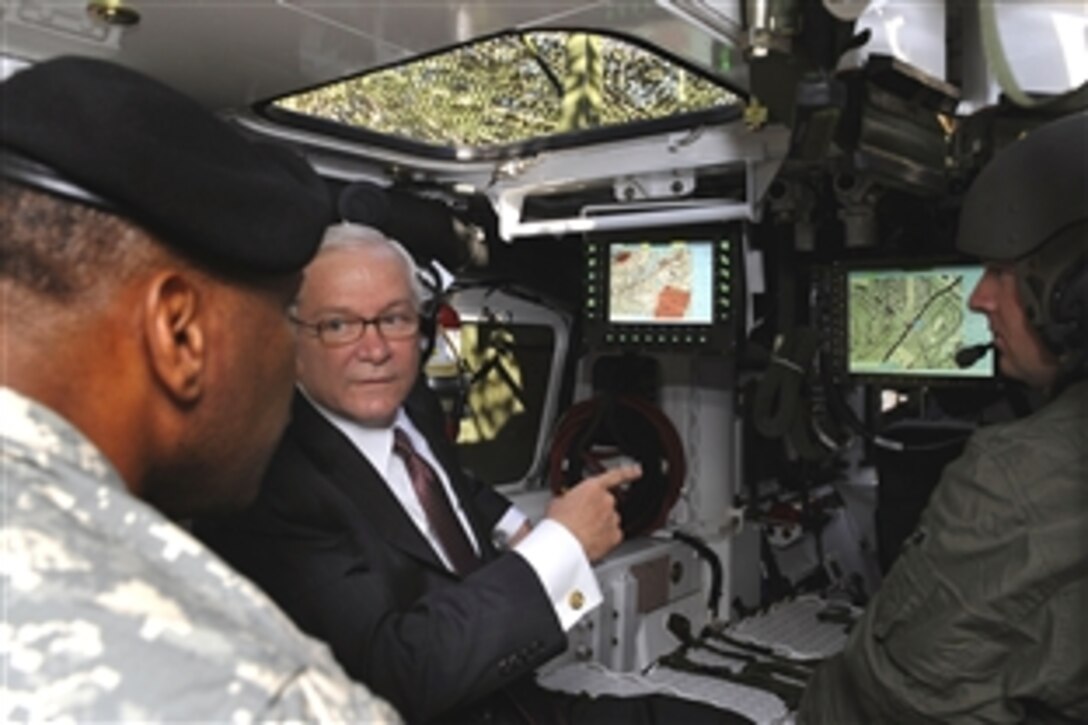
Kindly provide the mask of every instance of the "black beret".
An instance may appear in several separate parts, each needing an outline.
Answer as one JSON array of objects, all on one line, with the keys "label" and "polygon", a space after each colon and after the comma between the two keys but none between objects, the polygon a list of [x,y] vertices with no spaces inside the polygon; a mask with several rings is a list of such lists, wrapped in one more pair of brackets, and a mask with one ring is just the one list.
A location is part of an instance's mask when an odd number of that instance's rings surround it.
[{"label": "black beret", "polygon": [[298,271],[311,259],[332,216],[331,198],[323,181],[300,156],[288,150],[249,139],[191,99],[153,79],[116,64],[87,58],[64,57],[37,64],[0,83],[0,168],[4,176],[33,187],[112,210],[140,224],[181,253],[216,268],[271,274]]}]

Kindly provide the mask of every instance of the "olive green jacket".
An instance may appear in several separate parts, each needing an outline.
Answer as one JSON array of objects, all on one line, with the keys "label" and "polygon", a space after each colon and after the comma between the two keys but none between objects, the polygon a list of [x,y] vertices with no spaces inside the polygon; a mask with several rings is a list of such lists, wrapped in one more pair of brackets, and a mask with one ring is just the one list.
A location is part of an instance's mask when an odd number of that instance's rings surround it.
[{"label": "olive green jacket", "polygon": [[1088,722],[1088,381],[1080,381],[1027,419],[984,428],[971,437],[964,454],[947,467],[919,524],[881,588],[854,629],[843,652],[819,668],[808,685],[799,713],[802,723],[957,722]]}]

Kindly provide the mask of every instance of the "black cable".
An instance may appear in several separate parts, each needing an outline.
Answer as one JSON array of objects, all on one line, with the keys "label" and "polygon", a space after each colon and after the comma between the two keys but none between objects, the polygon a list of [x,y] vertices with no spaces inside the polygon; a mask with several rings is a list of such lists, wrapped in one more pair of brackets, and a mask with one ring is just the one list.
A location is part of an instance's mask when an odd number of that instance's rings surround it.
[{"label": "black cable", "polygon": [[780,438],[788,432],[799,412],[801,389],[815,346],[815,337],[809,330],[780,337],[771,356],[770,364],[758,383],[754,403],[754,422],[758,432],[769,438]]},{"label": "black cable", "polygon": [[[779,662],[768,662],[748,654],[728,652],[708,644],[692,633],[689,619],[677,613],[673,613],[667,618],[666,627],[681,643],[681,647],[660,658],[656,664],[682,671],[719,678],[772,693],[781,698],[789,709],[796,709],[809,674],[808,670]],[[690,649],[700,649],[744,663],[738,672],[727,666],[705,664],[689,660],[686,656]]]},{"label": "black cable", "polygon": [[711,575],[711,581],[708,599],[708,607],[714,620],[718,618],[723,584],[723,566],[720,558],[703,540],[696,536],[679,531],[674,531],[671,536],[693,548],[697,553],[710,567]]},{"label": "black cable", "polygon": [[765,528],[761,527],[760,534],[760,549],[761,563],[763,570],[763,577],[760,607],[765,609],[774,603],[795,593],[793,585],[781,572],[775,555],[767,537]]},{"label": "black cable", "polygon": [[728,667],[703,664],[686,659],[683,647],[681,650],[662,657],[659,661],[660,665],[680,671],[718,678],[738,684],[769,692],[779,697],[790,710],[796,709],[800,702],[804,687],[784,680],[778,679],[772,675],[746,666],[738,673]]},{"label": "black cable", "polygon": [[768,438],[784,438],[798,456],[803,460],[825,460],[830,451],[817,437],[813,429],[813,420],[803,393],[806,380],[817,350],[817,335],[811,328],[799,327],[779,337],[768,366],[757,386],[753,408],[753,418],[757,431]]},{"label": "black cable", "polygon": [[680,613],[673,613],[667,618],[666,627],[686,648],[703,650],[728,659],[755,665],[754,670],[784,677],[803,683],[811,676],[811,666],[807,664],[798,664],[776,655],[765,655],[761,652],[754,652],[748,647],[739,647],[740,652],[722,647],[707,641],[711,637],[723,642],[727,639],[732,639],[724,635],[720,637],[712,635],[706,627],[697,637],[692,631],[690,621]]},{"label": "black cable", "polygon": [[768,659],[798,667],[811,669],[824,660],[820,657],[787,657],[779,654],[770,647],[739,639],[710,627],[705,627],[701,634],[702,638],[716,639],[732,647],[763,656]]}]

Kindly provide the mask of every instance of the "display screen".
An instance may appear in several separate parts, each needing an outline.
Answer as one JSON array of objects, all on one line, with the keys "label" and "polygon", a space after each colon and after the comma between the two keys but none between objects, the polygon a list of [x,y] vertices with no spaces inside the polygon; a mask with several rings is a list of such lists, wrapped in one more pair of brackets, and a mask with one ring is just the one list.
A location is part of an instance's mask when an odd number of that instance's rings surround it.
[{"label": "display screen", "polygon": [[989,342],[991,338],[985,316],[968,310],[968,299],[983,271],[979,265],[951,265],[922,269],[855,269],[847,271],[846,296],[848,319],[847,362],[849,374],[961,378],[980,378],[993,376],[994,356],[991,350],[969,367],[961,368],[955,361],[955,353],[962,348]]},{"label": "display screen", "polygon": [[649,324],[674,325],[711,324],[714,320],[714,241],[679,241],[616,243],[608,244],[608,322],[615,324]]}]

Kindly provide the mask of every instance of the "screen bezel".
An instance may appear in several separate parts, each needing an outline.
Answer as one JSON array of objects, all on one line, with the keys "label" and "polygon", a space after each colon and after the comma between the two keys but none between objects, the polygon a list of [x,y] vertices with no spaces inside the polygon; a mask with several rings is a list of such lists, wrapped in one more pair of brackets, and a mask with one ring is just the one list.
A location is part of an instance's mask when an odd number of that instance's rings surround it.
[{"label": "screen bezel", "polygon": [[[997,376],[997,363],[993,349],[988,352],[966,372],[951,368],[947,372],[931,369],[915,371],[900,369],[858,368],[851,356],[851,324],[853,316],[850,282],[859,276],[885,272],[892,274],[917,274],[957,268],[968,268],[982,275],[985,265],[973,259],[952,257],[917,259],[871,259],[833,264],[830,338],[834,371],[837,377],[858,383],[883,385],[890,387],[970,386],[993,382]],[[978,315],[979,339],[966,339],[958,349],[992,341],[982,314],[968,311],[972,315]],[[964,309],[973,288],[974,283],[964,292]]]},{"label": "screen bezel", "polygon": [[[603,349],[675,351],[727,351],[735,348],[734,320],[738,317],[743,279],[738,261],[743,241],[743,224],[735,222],[721,224],[616,232],[586,236],[586,293],[584,311],[586,341],[593,347]],[[674,242],[710,245],[709,260],[712,266],[708,283],[710,319],[662,320],[614,318],[610,297],[612,283],[611,252],[618,245],[667,245]]]}]

